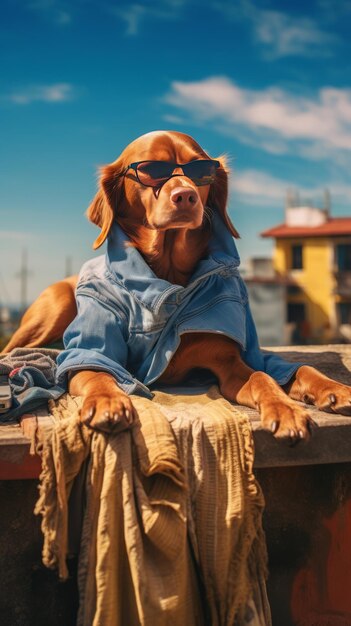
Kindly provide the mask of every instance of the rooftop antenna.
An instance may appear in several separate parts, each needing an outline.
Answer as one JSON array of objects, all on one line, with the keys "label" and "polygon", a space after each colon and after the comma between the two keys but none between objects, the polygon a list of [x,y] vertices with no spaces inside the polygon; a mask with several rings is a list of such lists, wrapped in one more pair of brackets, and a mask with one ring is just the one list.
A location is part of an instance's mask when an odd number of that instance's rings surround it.
[{"label": "rooftop antenna", "polygon": [[288,188],[286,192],[286,205],[285,205],[287,209],[290,208],[294,207],[295,201],[295,193],[293,189],[292,188]]},{"label": "rooftop antenna", "polygon": [[288,216],[288,210],[294,207],[295,203],[295,193],[293,189],[289,187],[286,191],[285,204],[285,221],[287,224]]},{"label": "rooftop antenna", "polygon": [[288,188],[286,192],[286,202],[285,207],[286,223],[287,221],[287,211],[290,209],[297,208],[301,206],[300,198],[298,190],[297,190],[293,188]]},{"label": "rooftop antenna", "polygon": [[324,211],[327,217],[331,216],[330,215],[331,207],[331,196],[330,192],[328,188],[325,188],[324,191],[323,195],[324,203],[323,201],[324,207]]}]

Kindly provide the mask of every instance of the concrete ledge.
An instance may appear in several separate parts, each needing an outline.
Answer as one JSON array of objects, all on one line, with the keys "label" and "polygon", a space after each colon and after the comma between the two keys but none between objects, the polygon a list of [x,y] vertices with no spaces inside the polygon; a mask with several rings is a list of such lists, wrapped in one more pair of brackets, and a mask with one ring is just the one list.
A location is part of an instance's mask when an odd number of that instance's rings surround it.
[{"label": "concrete ledge", "polygon": [[255,467],[260,468],[338,463],[351,462],[351,419],[340,415],[326,414],[318,411],[318,415],[311,411],[313,418],[318,425],[313,431],[313,435],[309,442],[302,442],[293,447],[276,440],[268,433],[262,429],[259,421],[253,420],[252,425],[254,433],[255,451]]},{"label": "concrete ledge", "polygon": [[[255,467],[266,467],[310,465],[351,462],[351,417],[319,411],[314,406],[308,406],[309,411],[317,426],[310,441],[301,443],[293,448],[276,441],[268,432],[262,430],[257,412],[244,408],[245,412],[249,415],[254,433],[255,447]],[[292,362],[302,362],[315,367],[328,376],[345,384],[351,385],[351,345],[341,345],[298,346],[290,347],[270,348],[273,352],[278,352],[283,357]]]},{"label": "concrete ledge", "polygon": [[39,420],[43,428],[51,428],[53,423],[53,418],[47,414],[46,408],[41,408],[36,413],[23,415],[19,424],[0,425],[0,480],[27,479],[38,478],[41,468],[41,461],[39,455],[33,454],[32,447],[32,440]]},{"label": "concrete ledge", "polygon": [[[310,442],[303,442],[294,447],[277,441],[268,433],[263,431],[257,411],[240,407],[248,416],[252,425],[256,450],[255,459],[255,467],[262,468],[351,462],[351,417],[321,412],[309,406],[313,418],[317,425]],[[52,421],[43,408],[35,414],[23,416],[20,425],[0,425],[0,480],[9,479],[37,478],[40,471],[40,458],[30,454],[30,446],[31,434],[38,418],[42,427],[49,427]],[[307,346],[288,348],[271,348],[291,362],[299,361],[316,367],[326,374],[345,384],[351,384],[351,345],[329,345],[327,346]]]}]

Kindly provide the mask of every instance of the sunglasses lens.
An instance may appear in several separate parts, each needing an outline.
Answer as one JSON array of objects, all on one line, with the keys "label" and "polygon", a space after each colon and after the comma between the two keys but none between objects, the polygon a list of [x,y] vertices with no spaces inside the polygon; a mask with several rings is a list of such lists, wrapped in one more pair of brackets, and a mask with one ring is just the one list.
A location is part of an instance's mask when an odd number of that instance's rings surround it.
[{"label": "sunglasses lens", "polygon": [[167,162],[145,161],[137,165],[137,173],[139,181],[143,184],[147,186],[157,187],[161,186],[164,182],[170,178],[174,169],[175,165]]},{"label": "sunglasses lens", "polygon": [[183,172],[183,174],[189,178],[198,186],[208,185],[214,182],[216,175],[216,171],[220,164],[218,161],[210,160],[198,160],[182,165],[177,165],[177,163],[162,161],[144,161],[136,164],[136,171],[139,182],[146,186],[149,186],[157,188],[162,186],[172,175],[175,169],[179,167]]},{"label": "sunglasses lens", "polygon": [[214,182],[216,175],[216,171],[219,166],[219,162],[212,160],[200,160],[196,161],[193,161],[187,164],[183,167],[184,174],[190,178],[197,186],[208,185]]}]

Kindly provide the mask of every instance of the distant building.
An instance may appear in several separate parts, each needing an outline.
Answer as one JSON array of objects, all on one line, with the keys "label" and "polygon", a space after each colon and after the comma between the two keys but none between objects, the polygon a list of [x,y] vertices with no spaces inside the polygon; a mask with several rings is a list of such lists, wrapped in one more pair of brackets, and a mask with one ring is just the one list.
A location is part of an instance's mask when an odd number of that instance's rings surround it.
[{"label": "distant building", "polygon": [[11,312],[8,306],[0,306],[0,324],[7,324],[11,319]]},{"label": "distant building", "polygon": [[246,265],[246,269],[244,278],[248,289],[250,305],[251,310],[255,323],[260,345],[265,346],[273,346],[286,345],[292,342],[287,324],[286,311],[287,281],[283,278],[276,275],[271,258],[262,257],[260,258],[251,258]]},{"label": "distant building", "polygon": [[18,326],[20,318],[20,312],[16,309],[11,308],[7,306],[0,304],[0,344],[2,339],[10,337]]},{"label": "distant building", "polygon": [[296,332],[295,343],[315,341],[326,342],[338,337],[348,340],[350,336],[351,326],[351,217],[330,217],[329,194],[326,194],[326,206],[322,209],[307,205],[299,206],[288,197],[285,219],[284,223],[264,231],[261,236],[275,238],[275,247],[273,259],[274,269],[280,277],[289,279],[291,283],[287,288],[287,321],[296,324]]}]

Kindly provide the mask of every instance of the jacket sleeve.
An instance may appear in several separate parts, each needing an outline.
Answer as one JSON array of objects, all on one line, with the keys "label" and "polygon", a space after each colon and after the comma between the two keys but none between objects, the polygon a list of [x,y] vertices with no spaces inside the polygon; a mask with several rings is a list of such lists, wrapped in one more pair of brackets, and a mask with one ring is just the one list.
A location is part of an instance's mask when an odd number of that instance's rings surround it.
[{"label": "jacket sleeve", "polygon": [[304,363],[298,362],[288,362],[277,354],[264,350],[260,348],[256,329],[248,301],[247,299],[245,307],[246,329],[246,348],[242,353],[242,358],[247,365],[258,371],[263,371],[272,377],[280,385],[286,384],[292,377],[296,371]]},{"label": "jacket sleeve", "polygon": [[98,300],[90,296],[76,294],[78,312],[76,317],[66,330],[63,339],[65,348],[59,355],[57,359],[57,382],[67,388],[67,376],[69,372],[76,372],[80,370],[93,370],[106,372],[114,376],[121,388],[128,394],[137,393],[149,397],[153,396],[146,386],[136,379],[132,375],[127,369],[128,348],[125,335],[127,330],[123,316],[118,316],[118,311],[114,311]]}]

